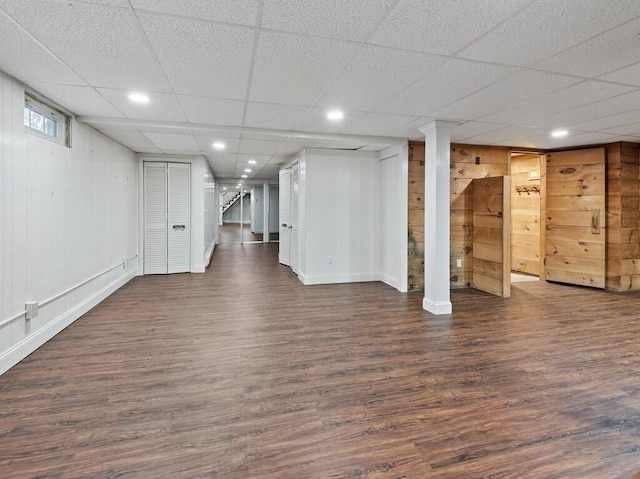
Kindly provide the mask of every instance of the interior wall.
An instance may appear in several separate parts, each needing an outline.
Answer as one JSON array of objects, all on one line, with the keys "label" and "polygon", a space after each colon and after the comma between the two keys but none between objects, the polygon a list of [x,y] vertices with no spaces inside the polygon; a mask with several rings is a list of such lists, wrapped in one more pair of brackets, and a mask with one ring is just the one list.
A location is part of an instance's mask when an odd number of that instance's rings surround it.
[{"label": "interior wall", "polygon": [[540,236],[541,179],[540,181],[542,155],[537,154],[524,154],[511,157],[511,269],[514,271],[539,276],[541,263]]},{"label": "interior wall", "polygon": [[307,149],[300,156],[300,270],[299,278],[306,284],[370,281],[380,280],[380,216],[379,212],[380,186],[380,165],[378,153],[343,150],[325,150]]},{"label": "interior wall", "polygon": [[[0,200],[0,374],[43,344],[137,274],[138,222],[138,165],[132,152],[86,125],[72,121],[72,149],[62,146],[25,131],[23,123],[24,87],[14,80],[0,73]],[[38,302],[38,315],[29,321],[25,317],[26,302]]]},{"label": "interior wall", "polygon": [[424,246],[425,211],[424,199],[425,187],[425,144],[418,142],[408,142],[408,188],[407,192],[408,202],[408,247],[407,256],[408,260],[407,273],[407,291],[424,291],[424,272],[425,266],[424,261],[425,257]]},{"label": "interior wall", "polygon": [[204,168],[204,246],[205,250],[204,263],[205,267],[208,266],[218,238],[218,198],[218,194],[215,179],[211,170],[205,161]]},{"label": "interior wall", "polygon": [[607,179],[606,190],[607,194],[606,235],[606,289],[618,291],[640,290],[640,145],[636,143],[615,143],[606,145],[606,171]]},{"label": "interior wall", "polygon": [[407,273],[408,257],[408,232],[406,226],[408,219],[407,209],[408,205],[408,144],[395,147],[380,152],[380,172],[381,192],[380,203],[381,215],[380,224],[381,252],[380,269],[382,281],[404,293],[408,290],[408,277]]},{"label": "interior wall", "polygon": [[259,234],[264,232],[264,195],[262,186],[254,186],[251,190],[251,232]]},{"label": "interior wall", "polygon": [[[451,144],[451,174],[450,193],[451,197],[450,242],[450,254],[451,288],[465,288],[471,286],[473,279],[473,188],[472,179],[509,175],[510,149],[501,147]],[[457,266],[459,259],[462,266]]]},{"label": "interior wall", "polygon": [[269,233],[279,233],[279,185],[270,185],[269,190]]}]

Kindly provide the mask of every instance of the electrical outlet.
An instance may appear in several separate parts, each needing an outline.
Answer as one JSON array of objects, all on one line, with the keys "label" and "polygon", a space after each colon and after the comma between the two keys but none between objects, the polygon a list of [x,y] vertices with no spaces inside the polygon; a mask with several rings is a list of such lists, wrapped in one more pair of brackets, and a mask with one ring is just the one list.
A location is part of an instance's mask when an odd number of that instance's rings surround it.
[{"label": "electrical outlet", "polygon": [[25,317],[28,321],[29,320],[33,319],[38,316],[38,312],[39,308],[38,302],[28,302],[26,303],[25,304],[25,310],[26,312]]},{"label": "electrical outlet", "polygon": [[330,256],[328,258],[328,263],[329,265],[333,264],[333,258],[334,257]]},{"label": "electrical outlet", "polygon": [[463,267],[462,266],[462,261],[459,257],[456,261],[456,266],[459,268]]}]

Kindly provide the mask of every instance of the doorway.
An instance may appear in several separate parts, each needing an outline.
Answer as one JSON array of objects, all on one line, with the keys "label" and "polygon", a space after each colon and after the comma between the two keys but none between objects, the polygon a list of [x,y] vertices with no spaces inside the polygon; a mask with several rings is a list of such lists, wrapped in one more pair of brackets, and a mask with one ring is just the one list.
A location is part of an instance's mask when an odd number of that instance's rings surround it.
[{"label": "doorway", "polygon": [[545,156],[537,152],[519,152],[513,151],[511,155],[510,171],[511,175],[511,283],[517,283],[535,281],[539,281],[542,275],[544,240],[543,197],[542,188],[542,175],[544,170]]}]

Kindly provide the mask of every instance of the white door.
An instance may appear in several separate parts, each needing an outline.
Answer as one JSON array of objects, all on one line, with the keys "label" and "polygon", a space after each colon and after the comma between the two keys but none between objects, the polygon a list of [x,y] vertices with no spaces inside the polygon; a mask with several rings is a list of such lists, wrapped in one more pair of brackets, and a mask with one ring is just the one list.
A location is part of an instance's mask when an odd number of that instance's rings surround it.
[{"label": "white door", "polygon": [[291,266],[290,236],[291,232],[290,226],[290,196],[291,170],[288,169],[279,171],[279,262],[287,266]]},{"label": "white door", "polygon": [[190,259],[191,255],[190,248],[191,235],[190,218],[190,201],[191,197],[190,184],[190,164],[169,163],[168,168],[168,212],[167,216],[168,224],[167,273],[175,273],[190,272]]},{"label": "white door", "polygon": [[191,238],[190,217],[190,165],[159,162],[144,162],[144,274],[162,274],[186,272],[190,272],[190,242]]},{"label": "white door", "polygon": [[144,185],[144,274],[167,274],[167,268],[167,163],[144,162]]}]

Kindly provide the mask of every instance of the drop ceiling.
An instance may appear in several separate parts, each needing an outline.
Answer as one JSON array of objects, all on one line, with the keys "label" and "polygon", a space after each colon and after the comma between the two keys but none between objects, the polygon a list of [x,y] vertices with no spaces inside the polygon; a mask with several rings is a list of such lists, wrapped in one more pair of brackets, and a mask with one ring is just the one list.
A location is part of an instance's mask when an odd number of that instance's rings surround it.
[{"label": "drop ceiling", "polygon": [[[217,178],[238,179],[251,160],[255,160],[248,181],[274,180],[280,166],[304,147],[380,150],[407,139],[420,139],[419,127],[435,119],[456,121],[451,140],[458,142],[545,149],[621,141],[640,141],[640,3],[636,0],[350,0],[0,0],[0,69],[135,152],[153,154],[204,155]],[[131,91],[147,92],[151,102],[136,106],[127,99]],[[328,109],[342,109],[345,117],[338,123],[325,119]],[[569,130],[567,138],[553,139],[549,132],[557,127]],[[227,149],[218,152],[211,147],[214,141],[224,141]]]}]

